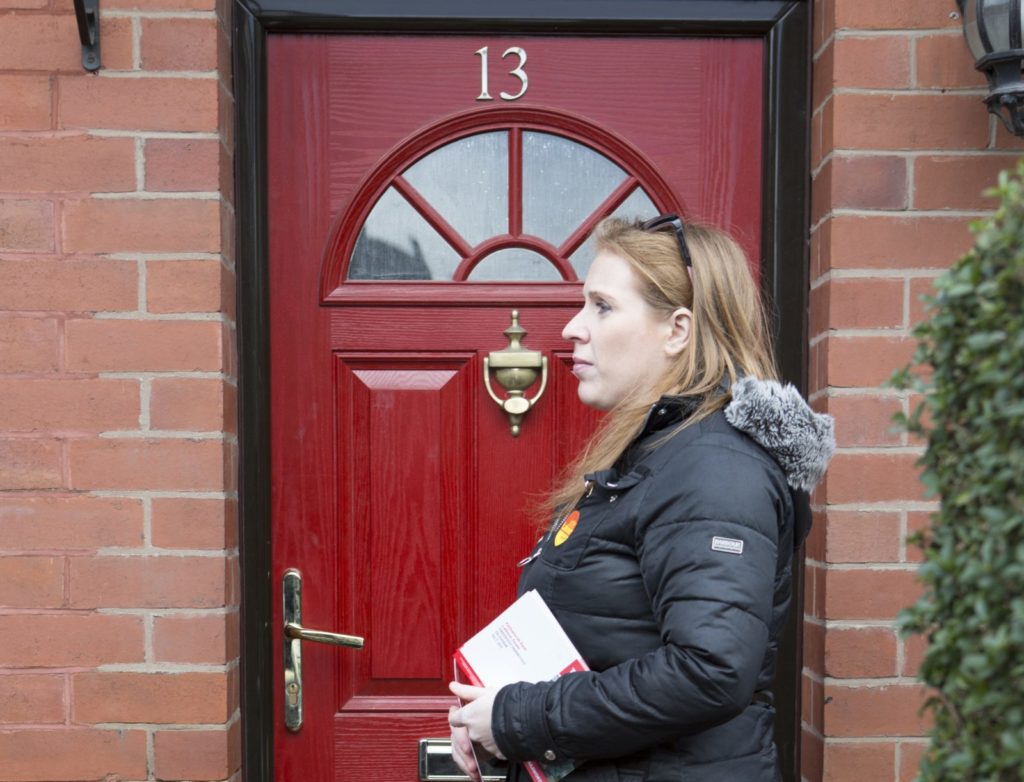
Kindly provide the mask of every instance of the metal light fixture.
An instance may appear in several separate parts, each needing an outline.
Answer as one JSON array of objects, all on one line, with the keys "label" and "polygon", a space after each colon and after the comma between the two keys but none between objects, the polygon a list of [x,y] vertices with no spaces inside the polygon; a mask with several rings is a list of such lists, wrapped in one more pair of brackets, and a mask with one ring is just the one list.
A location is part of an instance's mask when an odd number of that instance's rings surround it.
[{"label": "metal light fixture", "polygon": [[976,61],[974,66],[987,76],[990,92],[986,99],[989,112],[998,116],[1009,131],[1019,136],[1024,135],[1024,81],[1022,77],[1022,63],[1024,59],[1024,41],[1021,36],[1024,25],[1024,11],[1021,0],[957,0],[962,16],[965,39]]}]

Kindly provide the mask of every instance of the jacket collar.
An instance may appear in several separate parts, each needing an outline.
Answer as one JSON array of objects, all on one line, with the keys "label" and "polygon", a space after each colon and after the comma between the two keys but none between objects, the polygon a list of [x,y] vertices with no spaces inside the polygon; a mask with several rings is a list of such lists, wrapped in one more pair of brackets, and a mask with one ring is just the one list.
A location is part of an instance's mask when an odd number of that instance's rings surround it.
[{"label": "jacket collar", "polygon": [[[724,412],[729,423],[759,444],[782,468],[791,487],[808,492],[822,479],[835,448],[834,423],[832,416],[813,411],[793,385],[741,375],[731,386],[726,379],[720,387],[722,392],[730,391],[732,398]],[[680,424],[696,410],[701,401],[701,397],[665,395],[652,405],[634,443],[638,443],[650,435]]]},{"label": "jacket collar", "polygon": [[784,471],[787,481],[792,488],[810,492],[822,478],[835,449],[834,422],[832,416],[813,411],[793,385],[741,376],[731,387],[732,399],[724,411],[726,418],[732,426],[748,435],[771,455]]}]

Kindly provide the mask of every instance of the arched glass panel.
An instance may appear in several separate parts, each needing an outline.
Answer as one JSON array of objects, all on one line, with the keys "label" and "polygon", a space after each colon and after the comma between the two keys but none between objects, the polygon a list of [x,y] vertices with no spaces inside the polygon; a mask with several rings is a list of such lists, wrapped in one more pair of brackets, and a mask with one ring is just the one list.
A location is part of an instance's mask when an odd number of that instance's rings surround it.
[{"label": "arched glass panel", "polygon": [[589,147],[567,138],[547,133],[523,132],[523,232],[546,240],[557,247],[599,206],[626,177],[626,172],[612,161]]},{"label": "arched glass panel", "polygon": [[[615,216],[630,220],[637,218],[647,219],[655,216],[659,213],[658,209],[647,195],[641,188],[637,187],[630,195],[612,214]],[[577,275],[580,279],[584,278],[593,260],[594,254],[594,239],[590,236],[570,257],[570,262]]]},{"label": "arched glass panel", "polygon": [[[593,258],[593,243],[589,239],[568,258],[552,260],[535,251],[509,245],[523,244],[522,237],[535,236],[545,241],[553,252],[593,216],[602,203],[624,186],[633,189],[614,214],[627,217],[652,216],[659,211],[633,177],[608,157],[582,143],[554,133],[523,129],[519,138],[522,154],[513,156],[510,151],[514,131],[505,129],[469,135],[451,142],[423,156],[404,171],[378,200],[361,228],[348,267],[348,280],[451,280],[462,262],[474,263],[468,281],[561,281],[560,266],[567,261],[578,279],[585,277]],[[485,259],[477,261],[476,248],[486,241],[494,248]],[[510,172],[510,164],[519,163],[519,171]]]},{"label": "arched glass panel", "polygon": [[508,232],[508,132],[501,131],[478,134],[454,141],[425,156],[408,169],[403,176],[424,198],[466,241],[470,246],[474,246],[494,236]]},{"label": "arched glass panel", "polygon": [[405,199],[392,186],[381,196],[364,223],[356,242],[348,272],[348,280],[450,280],[460,260],[459,256]]},{"label": "arched glass panel", "polygon": [[470,272],[467,279],[475,281],[558,281],[563,278],[547,258],[533,251],[522,248],[506,248],[495,252],[482,259]]}]

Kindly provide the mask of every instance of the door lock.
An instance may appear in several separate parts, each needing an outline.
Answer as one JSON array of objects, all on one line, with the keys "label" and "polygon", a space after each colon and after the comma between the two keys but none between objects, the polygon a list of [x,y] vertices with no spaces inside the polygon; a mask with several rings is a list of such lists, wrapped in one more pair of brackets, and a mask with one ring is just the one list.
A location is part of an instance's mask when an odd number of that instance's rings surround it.
[{"label": "door lock", "polygon": [[301,625],[302,577],[299,570],[291,568],[285,571],[282,582],[284,627],[283,631],[284,657],[284,696],[285,724],[288,731],[297,732],[302,728],[303,714],[302,640],[358,649],[364,648],[364,639],[360,637],[306,628]]}]

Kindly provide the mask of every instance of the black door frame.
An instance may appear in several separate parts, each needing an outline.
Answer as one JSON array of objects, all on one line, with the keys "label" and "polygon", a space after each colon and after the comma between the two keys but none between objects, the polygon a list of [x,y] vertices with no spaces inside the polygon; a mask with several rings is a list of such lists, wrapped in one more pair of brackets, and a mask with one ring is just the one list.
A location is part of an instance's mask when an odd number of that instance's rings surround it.
[{"label": "black door frame", "polygon": [[[270,626],[272,601],[277,593],[271,577],[270,474],[270,419],[266,127],[266,37],[272,33],[358,32],[363,33],[479,33],[757,36],[765,39],[765,63],[762,207],[762,284],[772,306],[782,377],[806,391],[807,347],[810,109],[810,0],[519,0],[515,3],[477,0],[278,0],[228,0],[231,15],[235,112],[235,190],[240,477],[241,645],[242,762],[247,782],[273,781],[273,652],[281,646]],[[793,609],[780,652],[776,690],[793,696],[780,698],[776,731],[785,780],[799,780],[803,590],[802,567],[795,568]]]}]

